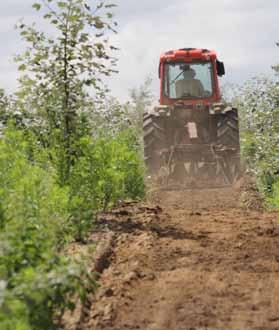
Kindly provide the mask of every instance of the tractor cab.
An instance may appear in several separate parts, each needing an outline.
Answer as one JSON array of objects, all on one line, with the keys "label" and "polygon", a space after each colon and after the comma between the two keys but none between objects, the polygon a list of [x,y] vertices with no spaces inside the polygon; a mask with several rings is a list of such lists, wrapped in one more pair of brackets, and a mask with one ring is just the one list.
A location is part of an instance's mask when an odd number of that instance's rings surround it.
[{"label": "tractor cab", "polygon": [[185,49],[174,50],[163,53],[160,57],[159,74],[161,83],[160,100],[160,105],[170,105],[174,104],[178,101],[188,104],[198,104],[196,103],[210,104],[215,102],[219,102],[221,98],[218,80],[218,76],[223,76],[225,73],[224,64],[217,60],[216,52],[205,49],[183,48]]}]

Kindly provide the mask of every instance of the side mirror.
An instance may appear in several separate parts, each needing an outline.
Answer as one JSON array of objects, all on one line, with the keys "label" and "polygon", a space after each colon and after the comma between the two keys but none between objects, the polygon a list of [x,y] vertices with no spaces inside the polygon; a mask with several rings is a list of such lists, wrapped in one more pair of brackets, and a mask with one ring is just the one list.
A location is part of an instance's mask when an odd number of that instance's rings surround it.
[{"label": "side mirror", "polygon": [[159,80],[161,77],[161,63],[159,65],[158,72]]},{"label": "side mirror", "polygon": [[216,62],[217,68],[217,74],[218,76],[222,76],[225,75],[225,70],[224,63],[217,60]]}]

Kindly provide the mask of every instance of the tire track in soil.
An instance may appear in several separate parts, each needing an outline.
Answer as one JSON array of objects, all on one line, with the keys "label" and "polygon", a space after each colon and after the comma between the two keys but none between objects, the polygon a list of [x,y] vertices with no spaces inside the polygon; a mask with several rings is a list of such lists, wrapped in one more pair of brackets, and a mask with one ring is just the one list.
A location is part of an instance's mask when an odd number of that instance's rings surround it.
[{"label": "tire track in soil", "polygon": [[116,234],[115,246],[108,268],[102,273],[100,281],[101,287],[97,295],[92,297],[91,306],[83,323],[78,328],[84,330],[122,330],[127,329],[160,330],[245,329],[261,330],[268,329],[279,329],[279,212],[264,213],[256,210],[249,211],[239,206],[240,190],[218,189],[183,191],[162,191],[157,193],[150,204],[126,204],[111,213],[102,215],[100,221],[103,227]]}]

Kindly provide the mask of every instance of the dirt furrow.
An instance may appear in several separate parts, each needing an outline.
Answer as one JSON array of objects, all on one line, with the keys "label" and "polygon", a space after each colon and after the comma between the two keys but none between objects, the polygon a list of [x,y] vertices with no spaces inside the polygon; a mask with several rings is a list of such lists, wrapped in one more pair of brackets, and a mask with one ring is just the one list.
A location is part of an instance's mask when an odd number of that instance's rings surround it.
[{"label": "dirt furrow", "polygon": [[92,297],[91,306],[81,327],[82,330],[127,329],[160,330],[171,329],[175,330],[228,329],[279,329],[279,214],[275,212],[264,213],[256,208],[249,210],[240,206],[240,190],[226,189],[218,189],[157,192],[150,204],[127,204],[111,213],[102,215],[100,220],[104,229],[116,233],[115,245],[108,268],[103,272],[100,281],[101,287],[96,297]]}]

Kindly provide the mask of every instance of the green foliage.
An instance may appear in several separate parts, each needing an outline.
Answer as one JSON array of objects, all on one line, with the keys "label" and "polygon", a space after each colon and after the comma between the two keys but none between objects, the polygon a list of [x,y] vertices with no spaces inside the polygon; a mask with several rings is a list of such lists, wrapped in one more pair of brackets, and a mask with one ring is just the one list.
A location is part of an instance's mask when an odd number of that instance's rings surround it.
[{"label": "green foliage", "polygon": [[84,301],[87,290],[94,290],[95,284],[86,269],[61,256],[59,252],[65,244],[74,239],[84,241],[92,228],[96,213],[112,207],[120,200],[127,198],[142,198],[144,194],[143,167],[140,158],[137,137],[131,130],[121,131],[113,135],[96,136],[94,141],[91,136],[84,136],[76,142],[76,149],[79,153],[78,160],[72,168],[68,186],[61,187],[57,182],[56,171],[48,157],[51,152],[39,145],[33,133],[27,130],[16,130],[11,124],[0,141],[0,275],[0,329],[55,329],[54,317],[59,311],[62,315],[65,309],[73,308],[77,295]]},{"label": "green foliage", "polygon": [[73,226],[78,232],[74,234],[81,239],[92,225],[94,214],[99,211],[115,205],[120,199],[131,198],[142,198],[144,194],[143,165],[142,167],[139,154],[135,141],[130,131],[124,131],[113,137],[109,136],[99,137],[94,141],[89,137],[83,137],[79,142],[80,154],[79,161],[73,168],[70,178],[70,201]]},{"label": "green foliage", "polygon": [[43,263],[42,266],[25,268],[15,276],[12,285],[3,289],[4,300],[0,305],[0,325],[2,330],[9,329],[42,329],[47,330],[52,329],[56,329],[56,322],[54,322],[54,315],[58,319],[66,309],[73,310],[78,294],[81,299],[84,302],[88,290],[94,291],[96,287],[95,283],[92,281],[92,277],[85,268],[75,264],[69,260],[62,260],[61,258],[56,260],[50,260],[48,265]]},{"label": "green foliage", "polygon": [[241,126],[241,143],[243,156],[246,160],[249,169],[254,173],[257,178],[259,190],[266,196],[267,203],[275,207],[279,207],[278,200],[279,166],[279,141],[278,137],[279,125],[279,95],[276,81],[263,77],[258,77],[248,82],[234,93],[235,99],[233,100],[240,110]]},{"label": "green foliage", "polygon": [[278,209],[279,205],[279,179],[275,180],[274,181],[272,187],[272,192],[267,198],[268,203],[272,209],[273,208]]},{"label": "green foliage", "polygon": [[69,211],[68,213],[69,199],[68,189],[59,187],[56,182],[50,164],[44,164],[44,168],[40,167],[41,159],[37,160],[37,153],[33,152],[30,160],[30,143],[32,147],[31,137],[21,131],[17,131],[11,126],[0,141],[0,223],[1,227],[0,244],[0,329],[54,329],[53,317],[54,313],[72,307],[76,293],[84,300],[87,288],[93,288],[94,284],[85,267],[75,264],[70,260],[59,256],[59,250],[70,238]]}]

